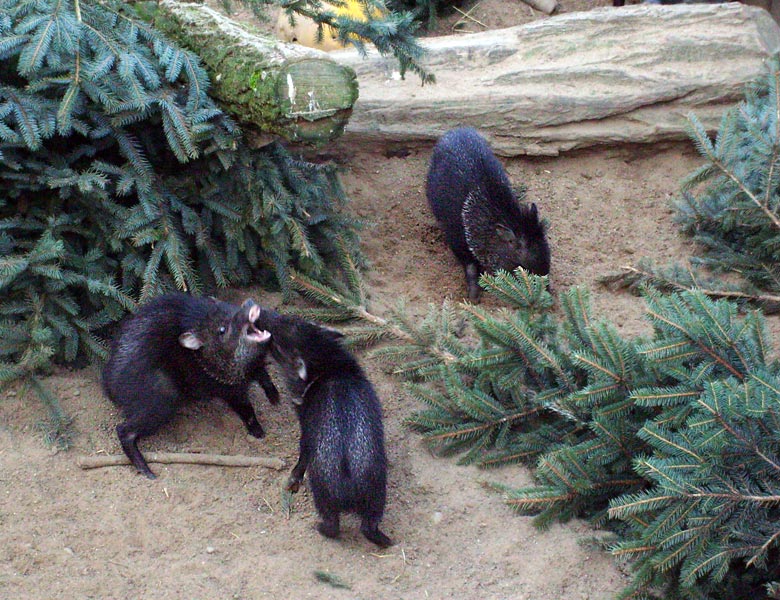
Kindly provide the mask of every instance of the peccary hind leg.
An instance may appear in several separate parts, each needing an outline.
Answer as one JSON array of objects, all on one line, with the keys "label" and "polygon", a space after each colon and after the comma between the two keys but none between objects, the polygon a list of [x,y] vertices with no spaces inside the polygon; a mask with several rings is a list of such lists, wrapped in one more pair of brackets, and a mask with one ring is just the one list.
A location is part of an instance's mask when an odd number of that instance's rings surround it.
[{"label": "peccary hind leg", "polygon": [[321,514],[323,520],[317,527],[318,532],[327,538],[338,538],[340,531],[340,517],[338,511],[333,512],[327,512]]},{"label": "peccary hind leg", "polygon": [[116,427],[117,434],[124,452],[140,474],[144,475],[151,479],[156,478],[137,446],[138,439],[154,434],[175,415],[178,394],[177,389],[169,377],[162,373],[157,372],[150,377],[150,384],[148,389],[136,389],[132,387],[123,390],[126,395],[123,403],[128,407],[135,407],[128,419]]},{"label": "peccary hind leg", "polygon": [[339,516],[337,512],[335,515],[329,515],[327,519],[323,518],[321,523],[317,526],[317,530],[326,537],[335,538],[339,537],[340,524],[339,523]]},{"label": "peccary hind leg", "polygon": [[308,463],[308,455],[302,447],[301,449],[299,459],[292,470],[286,486],[287,490],[294,493],[298,492],[300,485],[303,480]]},{"label": "peccary hind leg", "polygon": [[156,477],[149,467],[146,461],[137,446],[137,443],[139,435],[126,423],[117,425],[116,429],[123,451],[140,474],[144,475],[150,479],[155,479]]},{"label": "peccary hind leg", "polygon": [[163,425],[172,419],[175,412],[173,399],[167,399],[154,408],[154,412],[148,411],[137,415],[132,419],[119,424],[116,428],[117,434],[124,452],[139,473],[151,479],[156,478],[137,446],[138,439],[153,434]]}]

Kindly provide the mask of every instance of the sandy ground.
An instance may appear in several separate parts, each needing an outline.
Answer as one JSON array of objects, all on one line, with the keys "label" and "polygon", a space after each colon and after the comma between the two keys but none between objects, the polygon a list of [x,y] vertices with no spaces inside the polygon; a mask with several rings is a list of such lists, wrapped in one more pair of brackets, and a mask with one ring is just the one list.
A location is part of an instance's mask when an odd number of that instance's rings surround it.
[{"label": "sandy ground", "polygon": [[[83,471],[76,464],[77,456],[121,452],[114,431],[120,415],[100,392],[97,368],[59,372],[47,380],[74,421],[74,448],[64,453],[46,448],[37,426],[45,411],[35,396],[14,388],[4,392],[0,402],[0,598],[233,599],[282,598],[600,600],[612,597],[628,580],[611,557],[582,543],[594,533],[586,523],[569,522],[539,533],[526,517],[515,516],[483,482],[500,482],[520,487],[533,481],[530,471],[517,467],[485,472],[433,456],[401,422],[418,407],[376,363],[364,356],[361,360],[379,392],[385,412],[389,465],[389,495],[383,528],[397,543],[381,553],[359,534],[357,519],[345,517],[340,541],[325,540],[313,529],[318,520],[308,492],[303,489],[290,512],[283,507],[280,490],[296,458],[298,426],[286,394],[280,407],[270,407],[261,394],[255,400],[268,436],[259,441],[247,436],[238,418],[220,402],[186,406],[174,424],[141,444],[141,449],[277,456],[285,460],[286,470],[152,464],[159,477],[154,482],[136,475],[129,466]],[[513,182],[527,184],[529,197],[548,221],[553,260],[551,282],[558,292],[579,284],[590,288],[596,313],[611,319],[628,336],[647,331],[640,299],[600,288],[598,278],[646,256],[663,263],[691,252],[677,234],[669,202],[682,178],[701,162],[688,143],[664,146],[603,148],[552,158],[520,158],[503,161]],[[446,248],[424,199],[424,180],[431,148],[414,149],[405,158],[388,157],[376,148],[346,148],[338,158],[354,212],[374,225],[364,234],[364,249],[374,267],[366,275],[374,311],[381,313],[403,296],[413,312],[423,312],[428,303],[463,299],[466,285],[459,264]],[[471,13],[491,27],[539,17],[521,3],[488,0]],[[352,589],[336,589],[315,579],[316,570],[340,577]],[[561,1],[565,10],[606,3]],[[241,297],[257,290],[232,290],[228,296]],[[258,296],[259,300],[274,305],[275,297]],[[443,33],[456,19],[439,24]]]}]

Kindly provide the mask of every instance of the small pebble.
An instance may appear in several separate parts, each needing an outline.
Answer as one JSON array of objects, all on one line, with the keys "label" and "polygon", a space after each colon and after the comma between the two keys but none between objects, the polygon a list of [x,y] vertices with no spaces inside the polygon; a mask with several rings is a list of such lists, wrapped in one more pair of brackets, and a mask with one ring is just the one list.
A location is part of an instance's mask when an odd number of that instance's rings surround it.
[{"label": "small pebble", "polygon": [[215,548],[211,546],[209,546],[206,548],[206,552],[209,554],[213,554],[215,552]]}]

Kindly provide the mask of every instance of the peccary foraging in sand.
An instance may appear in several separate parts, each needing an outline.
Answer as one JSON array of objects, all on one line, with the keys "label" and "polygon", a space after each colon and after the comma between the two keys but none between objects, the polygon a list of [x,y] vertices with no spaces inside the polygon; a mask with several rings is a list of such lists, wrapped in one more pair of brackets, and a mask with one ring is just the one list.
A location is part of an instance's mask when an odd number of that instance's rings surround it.
[{"label": "peccary foraging in sand", "polygon": [[550,253],[544,225],[539,218],[536,204],[519,204],[505,171],[484,138],[474,128],[459,128],[447,132],[434,147],[427,178],[426,191],[428,202],[449,246],[464,268],[469,299],[477,302],[481,291],[478,282],[480,274],[486,271],[492,273],[500,269],[511,271],[520,266],[537,275],[548,275],[550,267]]},{"label": "peccary foraging in sand", "polygon": [[341,334],[298,318],[263,309],[255,323],[256,327],[271,332],[271,354],[281,367],[293,398],[301,429],[299,460],[293,469],[287,483],[287,490],[297,492],[307,470],[314,504],[322,520],[317,531],[329,538],[339,537],[341,512],[355,512],[362,518],[361,531],[368,540],[383,548],[392,545],[391,539],[378,529],[386,503],[386,461],[381,406],[374,389],[353,355],[340,344]]},{"label": "peccary foraging in sand", "polygon": [[252,436],[259,438],[265,435],[247,395],[251,379],[257,378],[272,403],[278,403],[278,392],[266,371],[264,362],[270,334],[252,325],[261,309],[251,299],[238,306],[210,298],[175,293],[158,297],[142,307],[123,323],[111,346],[109,357],[101,375],[105,394],[123,411],[126,420],[116,427],[123,450],[138,471],[150,478],[155,477],[137,446],[138,439],[153,434],[172,419],[180,403],[192,399],[222,398],[239,416]]}]

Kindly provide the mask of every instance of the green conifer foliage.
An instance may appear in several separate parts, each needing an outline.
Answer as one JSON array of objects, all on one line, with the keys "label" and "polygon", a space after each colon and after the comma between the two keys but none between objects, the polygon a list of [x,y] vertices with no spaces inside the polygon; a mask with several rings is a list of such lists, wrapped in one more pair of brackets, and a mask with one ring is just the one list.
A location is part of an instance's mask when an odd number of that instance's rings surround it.
[{"label": "green conifer foliage", "polygon": [[436,24],[437,14],[444,8],[461,3],[463,2],[448,0],[388,0],[387,5],[395,10],[411,10],[414,18],[425,22],[427,28],[432,29]]},{"label": "green conifer foliage", "polygon": [[[780,576],[780,370],[760,311],[741,315],[735,303],[692,291],[668,295],[646,291],[647,315],[653,333],[640,338],[624,339],[610,322],[592,318],[586,290],[574,288],[560,296],[560,319],[553,319],[551,298],[544,279],[520,270],[481,277],[481,286],[507,303],[508,308],[492,312],[469,304],[433,310],[420,324],[414,324],[399,311],[387,320],[370,313],[354,283],[342,292],[295,275],[293,286],[327,308],[307,312],[309,317],[341,322],[356,318],[364,321],[358,340],[394,340],[374,351],[393,371],[409,379],[408,391],[425,406],[406,421],[437,451],[486,468],[523,462],[536,465],[536,484],[523,489],[498,488],[517,512],[534,515],[538,527],[579,515],[613,531],[613,553],[632,559],[636,576],[620,598],[760,598]],[[457,322],[466,317],[479,340],[472,344],[459,337]],[[361,331],[375,329],[370,337]]]},{"label": "green conifer foliage", "polygon": [[[264,5],[271,3],[279,4],[293,25],[297,16],[305,16],[318,24],[318,39],[322,39],[325,24],[336,30],[339,41],[344,45],[353,45],[362,55],[366,53],[366,39],[370,41],[382,55],[392,54],[398,61],[400,74],[403,78],[408,70],[417,74],[423,84],[435,82],[435,76],[419,64],[424,52],[414,36],[420,25],[419,21],[424,13],[420,10],[408,11],[403,3],[380,0],[359,0],[362,15],[357,18],[348,14],[339,14],[330,7],[340,8],[348,4],[347,0],[318,0],[222,0],[225,4],[230,5],[235,1],[251,6],[256,15],[262,17]],[[434,0],[422,0],[419,4],[418,9],[434,10]],[[431,12],[428,19],[433,19],[435,15]]]},{"label": "green conifer foliage", "polygon": [[55,362],[78,362],[105,354],[98,334],[145,299],[172,288],[199,292],[261,280],[286,290],[291,266],[316,279],[328,280],[336,235],[347,241],[351,259],[358,263],[357,223],[341,211],[345,197],[333,168],[296,160],[276,143],[254,151],[246,147],[235,124],[208,98],[209,81],[196,56],[171,44],[123,9],[92,1],[0,0],[0,341],[0,383],[34,377]]},{"label": "green conifer foliage", "polygon": [[[624,340],[609,323],[592,320],[587,307],[587,296],[575,288],[561,298],[565,319],[556,330],[536,329],[537,318],[516,302],[514,311],[490,315],[466,305],[465,309],[481,337],[481,347],[449,370],[467,373],[476,365],[481,372],[471,382],[448,375],[442,393],[416,393],[433,407],[411,417],[410,423],[430,441],[448,450],[467,451],[463,459],[486,466],[536,458],[536,484],[526,489],[505,490],[510,505],[523,514],[536,514],[536,525],[544,526],[554,519],[583,516],[619,532],[614,553],[637,559],[635,581],[622,597],[653,597],[652,590],[662,588],[664,598],[742,597],[751,588],[779,577],[780,520],[780,368],[770,357],[770,345],[760,313],[739,317],[736,304],[691,292],[671,296],[651,295],[646,300],[654,334],[646,339]],[[486,289],[500,289],[504,298],[524,286],[503,274],[483,279]]]},{"label": "green conifer foliage", "polygon": [[[765,75],[748,87],[744,101],[724,114],[716,138],[712,139],[694,114],[689,115],[689,134],[705,163],[683,181],[680,197],[675,200],[676,219],[685,235],[689,236],[703,253],[690,259],[690,264],[657,268],[646,261],[620,275],[605,277],[607,283],[637,287],[646,283],[662,289],[701,289],[716,297],[727,297],[742,302],[759,302],[766,310],[780,310],[780,56],[775,56],[768,63]],[[731,274],[731,282],[718,276],[724,273]]]}]

